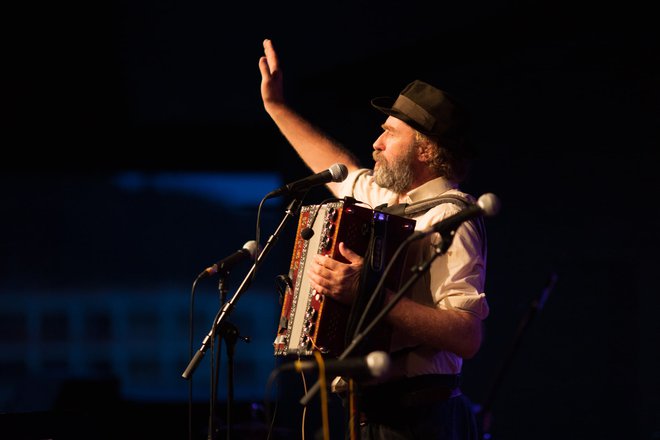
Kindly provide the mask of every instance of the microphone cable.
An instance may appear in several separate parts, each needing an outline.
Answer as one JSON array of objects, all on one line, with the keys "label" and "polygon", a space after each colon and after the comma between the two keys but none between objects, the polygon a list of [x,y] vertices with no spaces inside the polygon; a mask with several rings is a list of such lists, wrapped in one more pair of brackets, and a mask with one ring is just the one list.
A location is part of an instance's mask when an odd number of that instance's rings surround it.
[{"label": "microphone cable", "polygon": [[349,378],[348,383],[348,399],[349,403],[348,408],[349,416],[349,420],[350,440],[355,440],[359,438],[358,429],[358,423],[356,423],[359,419],[359,415],[357,409],[358,405],[357,403],[356,382],[353,378]]},{"label": "microphone cable", "polygon": [[[198,276],[194,281],[192,285],[190,297],[189,324],[190,322],[189,333],[189,359],[192,359],[194,350],[193,348],[194,330],[194,299],[196,287],[200,277]],[[193,378],[190,376],[188,386],[188,439],[192,440],[192,432],[193,400]]]},{"label": "microphone cable", "polygon": [[421,236],[413,234],[407,238],[398,246],[387,265],[383,271],[377,284],[369,298],[369,299],[353,332],[352,339],[362,330],[362,327],[370,309],[372,308],[375,300],[379,295],[380,292],[383,288],[384,283],[389,273],[394,266],[394,264],[404,249],[406,249],[411,242],[423,238]]},{"label": "microphone cable", "polygon": [[321,402],[322,420],[323,436],[324,440],[330,440],[329,430],[328,407],[328,399],[326,383],[325,365],[323,357],[320,351],[314,350],[314,355],[317,361],[319,372],[319,381],[321,389]]},{"label": "microphone cable", "polygon": [[[266,440],[270,440],[273,431],[279,403],[279,398],[276,397],[279,392],[279,385],[275,381],[278,377],[280,372],[279,368],[275,367],[271,371],[266,384],[264,396],[264,411],[265,421],[268,428],[268,434]],[[275,405],[271,416],[270,394],[274,394],[276,395]],[[275,384],[275,393],[271,393],[274,382]]]},{"label": "microphone cable", "polygon": [[[257,209],[256,222],[255,238],[257,251],[256,254],[255,261],[258,261],[259,256],[261,247],[260,242],[261,228],[260,228],[262,208],[266,200],[270,198],[268,194],[261,199]],[[301,205],[309,190],[306,190],[300,197],[300,201]],[[255,278],[256,272],[256,265],[255,270],[251,277],[251,281]]]}]

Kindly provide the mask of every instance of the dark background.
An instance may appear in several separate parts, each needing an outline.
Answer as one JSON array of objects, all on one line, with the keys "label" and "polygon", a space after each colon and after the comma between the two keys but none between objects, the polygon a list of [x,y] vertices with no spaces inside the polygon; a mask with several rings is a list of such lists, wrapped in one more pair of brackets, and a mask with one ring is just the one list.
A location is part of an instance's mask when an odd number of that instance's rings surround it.
[{"label": "dark background", "polygon": [[[260,101],[258,64],[264,38],[272,38],[280,56],[288,99],[297,109],[371,165],[370,152],[383,118],[368,105],[372,96],[395,95],[411,80],[421,78],[449,91],[472,111],[475,140],[481,153],[464,188],[475,195],[493,191],[503,202],[502,212],[488,221],[489,253],[487,293],[491,310],[482,351],[465,365],[465,393],[477,405],[493,397],[492,436],[501,439],[660,438],[660,406],[656,269],[658,261],[656,150],[658,146],[658,33],[651,12],[634,5],[543,2],[413,2],[257,3],[114,1],[10,5],[4,18],[3,150],[0,189],[1,410],[3,431],[32,438],[142,437],[164,433],[186,436],[188,387],[179,376],[188,362],[190,283],[200,271],[254,237],[260,198],[276,186],[310,174],[264,112]],[[295,222],[289,223],[231,320],[253,341],[236,345],[236,420],[259,422],[268,377],[275,364],[271,350],[279,311],[273,278],[288,270]],[[213,281],[198,287],[196,330],[191,345],[197,349],[218,308]],[[209,354],[195,376],[195,439],[207,435]],[[299,435],[299,385],[293,381],[282,388],[278,425]],[[270,235],[284,216],[284,200],[268,202],[261,213],[262,240]],[[554,274],[558,278],[544,305],[533,317],[528,314]],[[226,384],[220,382],[218,424],[222,424]],[[231,276],[230,294],[236,290],[248,264]],[[310,203],[325,196],[319,187],[309,197]],[[306,427],[313,431],[319,422],[311,415]],[[532,318],[522,334],[518,331],[525,318]]]}]

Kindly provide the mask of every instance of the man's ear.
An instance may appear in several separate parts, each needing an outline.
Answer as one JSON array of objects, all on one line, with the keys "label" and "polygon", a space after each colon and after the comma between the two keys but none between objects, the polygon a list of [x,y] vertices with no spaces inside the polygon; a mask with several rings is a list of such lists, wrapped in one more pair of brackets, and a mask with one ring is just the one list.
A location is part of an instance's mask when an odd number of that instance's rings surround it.
[{"label": "man's ear", "polygon": [[428,140],[423,140],[418,145],[418,159],[422,162],[426,163],[430,162],[433,158],[434,154],[434,146],[432,142]]}]

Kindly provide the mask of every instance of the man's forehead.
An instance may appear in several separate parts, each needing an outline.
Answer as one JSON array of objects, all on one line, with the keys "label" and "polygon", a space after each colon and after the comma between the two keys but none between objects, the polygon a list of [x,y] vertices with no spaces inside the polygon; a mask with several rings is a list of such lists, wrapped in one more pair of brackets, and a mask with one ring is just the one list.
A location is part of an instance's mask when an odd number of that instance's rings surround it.
[{"label": "man's forehead", "polygon": [[403,121],[393,116],[389,116],[386,120],[383,125],[383,127],[391,130],[400,131],[404,131],[413,132],[414,130],[412,127]]}]

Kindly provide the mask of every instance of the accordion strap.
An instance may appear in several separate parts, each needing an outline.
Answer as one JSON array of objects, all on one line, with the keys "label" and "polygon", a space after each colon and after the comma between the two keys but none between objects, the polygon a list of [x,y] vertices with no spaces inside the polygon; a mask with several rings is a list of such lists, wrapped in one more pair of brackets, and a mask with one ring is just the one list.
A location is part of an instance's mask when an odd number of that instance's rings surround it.
[{"label": "accordion strap", "polygon": [[[389,214],[412,218],[431,209],[436,206],[443,203],[452,203],[464,209],[472,203],[466,197],[454,194],[445,194],[421,200],[411,204],[403,203],[395,205],[389,206],[385,204],[377,206],[375,209]],[[486,234],[484,222],[482,217],[479,217],[475,220],[478,232],[482,240],[482,251],[485,255],[486,249]]]},{"label": "accordion strap", "polygon": [[385,204],[377,207],[375,209],[383,212],[395,215],[407,217],[413,217],[421,213],[425,212],[442,203],[452,203],[457,205],[463,209],[469,205],[470,203],[466,197],[452,194],[450,195],[442,195],[421,200],[411,204],[404,203],[390,206],[389,207]]}]

